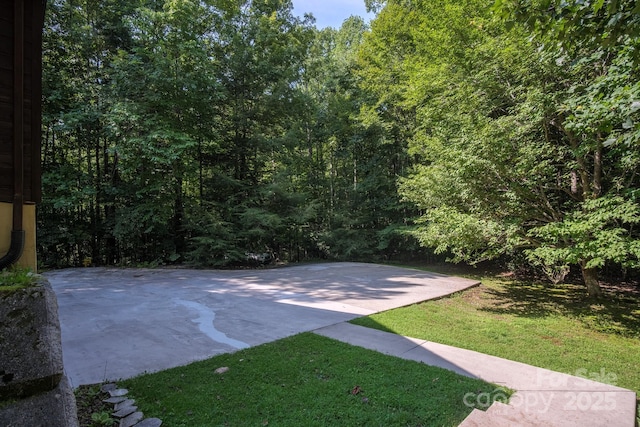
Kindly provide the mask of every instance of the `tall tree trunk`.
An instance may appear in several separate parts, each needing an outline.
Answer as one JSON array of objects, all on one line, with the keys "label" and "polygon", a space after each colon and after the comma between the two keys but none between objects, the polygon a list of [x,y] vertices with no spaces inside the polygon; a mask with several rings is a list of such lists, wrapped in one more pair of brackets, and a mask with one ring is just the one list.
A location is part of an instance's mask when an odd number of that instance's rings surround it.
[{"label": "tall tree trunk", "polygon": [[588,291],[589,296],[595,298],[599,298],[603,296],[602,290],[599,283],[598,278],[598,268],[586,268],[586,261],[581,261],[581,268],[583,279]]},{"label": "tall tree trunk", "polygon": [[95,167],[95,197],[94,216],[95,220],[94,227],[96,246],[93,256],[93,263],[102,264],[103,260],[102,239],[103,235],[102,212],[102,187],[101,183],[102,179],[101,158],[101,141],[99,136],[97,135],[94,153]]},{"label": "tall tree trunk", "polygon": [[204,167],[203,162],[203,146],[202,137],[198,137],[198,163],[199,173],[198,177],[199,183],[199,206],[203,206],[204,189],[203,172]]},{"label": "tall tree trunk", "polygon": [[179,255],[183,255],[186,250],[186,237],[185,237],[183,224],[184,220],[183,191],[182,187],[183,185],[183,181],[182,177],[177,177],[175,185],[174,213],[173,220],[173,236],[176,253]]},{"label": "tall tree trunk", "polygon": [[[91,255],[91,263],[98,259],[97,225],[95,196],[89,196],[89,205],[88,210],[91,235],[90,239]],[[93,184],[95,189],[96,178],[94,173],[92,161],[93,160],[92,145],[88,140],[86,143],[87,169],[88,181]],[[89,261],[82,260],[83,263]]]},{"label": "tall tree trunk", "polygon": [[593,183],[593,194],[594,198],[599,197],[602,192],[603,152],[603,147],[600,141],[594,153]]}]

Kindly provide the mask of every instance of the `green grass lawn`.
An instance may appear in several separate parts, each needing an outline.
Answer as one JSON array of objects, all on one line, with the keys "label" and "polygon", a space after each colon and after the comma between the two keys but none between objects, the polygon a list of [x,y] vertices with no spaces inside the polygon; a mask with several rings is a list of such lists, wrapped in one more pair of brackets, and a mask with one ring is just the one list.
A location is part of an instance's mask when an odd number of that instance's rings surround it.
[{"label": "green grass lawn", "polygon": [[481,286],[447,298],[406,307],[354,320],[355,324],[389,331],[399,334],[477,351],[561,372],[603,380],[640,393],[640,296],[629,292],[609,292],[606,299],[600,300],[587,299],[584,287],[570,284],[556,285],[527,282],[495,277],[483,277]]},{"label": "green grass lawn", "polygon": [[[224,354],[205,361],[124,381],[118,384],[128,390],[147,417],[158,417],[168,426],[341,426],[456,426],[473,410],[464,404],[465,393],[496,393],[496,386],[441,369],[352,346],[310,333],[304,333],[286,339],[229,354]],[[230,368],[224,374],[214,373],[220,367]]]}]

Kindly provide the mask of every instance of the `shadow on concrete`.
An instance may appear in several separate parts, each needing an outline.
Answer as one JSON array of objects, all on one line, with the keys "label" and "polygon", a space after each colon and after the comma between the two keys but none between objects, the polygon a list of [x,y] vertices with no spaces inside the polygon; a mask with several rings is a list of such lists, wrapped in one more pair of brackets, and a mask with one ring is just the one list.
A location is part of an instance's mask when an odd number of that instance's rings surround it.
[{"label": "shadow on concrete", "polygon": [[474,285],[473,281],[402,268],[360,263],[333,263],[298,266],[268,270],[197,270],[89,268],[54,271],[46,274],[58,297],[65,367],[70,380],[74,386],[133,376],[144,372],[160,370],[207,358],[220,353],[234,351],[247,345],[252,346],[349,320],[356,317],[394,308],[449,294]]}]

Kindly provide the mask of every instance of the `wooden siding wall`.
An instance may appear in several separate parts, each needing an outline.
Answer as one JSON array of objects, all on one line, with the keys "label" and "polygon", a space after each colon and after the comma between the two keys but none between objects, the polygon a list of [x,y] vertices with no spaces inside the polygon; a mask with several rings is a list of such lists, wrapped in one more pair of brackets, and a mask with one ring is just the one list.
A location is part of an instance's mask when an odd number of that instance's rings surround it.
[{"label": "wooden siding wall", "polygon": [[[0,0],[0,202],[14,202],[14,132],[22,132],[23,137],[24,175],[24,184],[23,193],[25,202],[39,202],[41,197],[40,162],[41,132],[42,29],[43,27],[45,3],[41,0]],[[24,74],[24,96],[23,129],[14,129],[14,29],[16,24],[24,27]],[[14,24],[14,7],[22,3],[24,8],[24,22]]]}]

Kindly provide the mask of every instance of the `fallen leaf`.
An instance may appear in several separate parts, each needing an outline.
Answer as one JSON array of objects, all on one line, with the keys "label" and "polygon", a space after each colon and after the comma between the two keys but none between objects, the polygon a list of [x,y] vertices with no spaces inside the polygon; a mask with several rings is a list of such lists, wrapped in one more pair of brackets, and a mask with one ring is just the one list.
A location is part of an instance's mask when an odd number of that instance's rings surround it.
[{"label": "fallen leaf", "polygon": [[229,369],[228,367],[220,367],[213,372],[217,374],[223,374],[230,370]]},{"label": "fallen leaf", "polygon": [[358,394],[363,390],[359,387],[361,386],[356,385],[351,391],[350,393],[353,395],[356,395]]}]

